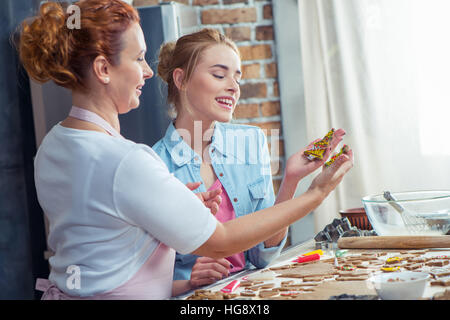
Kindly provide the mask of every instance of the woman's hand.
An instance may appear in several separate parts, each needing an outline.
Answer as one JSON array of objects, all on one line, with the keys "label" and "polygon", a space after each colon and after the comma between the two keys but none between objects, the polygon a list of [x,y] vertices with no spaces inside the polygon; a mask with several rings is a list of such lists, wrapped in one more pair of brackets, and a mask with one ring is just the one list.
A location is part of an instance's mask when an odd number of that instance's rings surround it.
[{"label": "woman's hand", "polygon": [[347,152],[341,155],[329,166],[323,166],[322,172],[318,176],[314,178],[309,189],[314,189],[318,190],[326,197],[330,192],[334,190],[341,181],[344,176],[353,166],[353,152],[350,148]]},{"label": "woman's hand", "polygon": [[[218,212],[220,204],[222,200],[221,196],[219,195],[223,192],[222,191],[221,189],[217,189],[213,190],[194,194],[203,202],[205,206],[209,208],[212,214],[214,215]],[[201,184],[201,182],[195,182],[193,183],[187,183],[186,186],[192,191],[198,188]]]},{"label": "woman's hand", "polygon": [[191,288],[195,288],[201,286],[213,283],[226,277],[229,275],[229,271],[232,267],[229,261],[224,258],[220,259],[214,259],[207,257],[198,257],[193,267],[191,273],[190,284]]},{"label": "woman's hand", "polygon": [[329,148],[324,152],[323,159],[310,160],[304,155],[304,151],[312,147],[316,142],[322,139],[317,139],[312,142],[305,148],[292,155],[287,161],[286,166],[285,172],[284,179],[289,179],[297,183],[303,178],[311,173],[323,165],[328,159],[332,152],[343,139],[345,132],[343,129],[339,129],[334,132]]}]

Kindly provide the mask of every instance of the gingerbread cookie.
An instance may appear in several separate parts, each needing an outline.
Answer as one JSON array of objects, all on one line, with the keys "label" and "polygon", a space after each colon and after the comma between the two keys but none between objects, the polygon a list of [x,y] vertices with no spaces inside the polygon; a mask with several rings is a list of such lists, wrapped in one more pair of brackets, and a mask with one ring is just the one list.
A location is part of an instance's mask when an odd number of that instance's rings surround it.
[{"label": "gingerbread cookie", "polygon": [[249,275],[247,278],[248,281],[259,281],[272,280],[275,278],[276,274],[276,273],[270,270],[263,270],[263,271]]},{"label": "gingerbread cookie", "polygon": [[291,278],[300,278],[300,279],[304,277],[300,274],[292,273],[285,273],[280,275],[279,275],[276,277]]},{"label": "gingerbread cookie", "polygon": [[241,291],[240,294],[241,296],[250,297],[255,297],[256,295],[256,293],[254,291],[250,290],[243,290],[245,291]]},{"label": "gingerbread cookie", "polygon": [[302,292],[296,291],[284,291],[286,292],[282,292],[281,291],[280,296],[286,297],[287,296],[291,297],[295,297],[299,295]]},{"label": "gingerbread cookie", "polygon": [[384,272],[395,272],[400,271],[400,267],[396,266],[394,267],[382,267],[380,270]]},{"label": "gingerbread cookie", "polygon": [[265,284],[262,284],[250,287],[247,288],[251,290],[268,289],[272,288],[276,285],[273,283],[269,283]]},{"label": "gingerbread cookie", "polygon": [[309,160],[322,159],[325,152],[331,142],[335,129],[333,127],[325,136],[322,140],[319,141],[314,143],[312,147],[304,151],[304,154]]},{"label": "gingerbread cookie", "polygon": [[410,270],[415,270],[419,269],[423,267],[423,264],[419,263],[416,263],[412,264],[408,264],[404,266],[405,269]]},{"label": "gingerbread cookie", "polygon": [[400,264],[403,260],[403,258],[399,257],[392,257],[390,258],[389,258],[384,262],[388,265],[393,265]]},{"label": "gingerbread cookie", "polygon": [[340,271],[338,272],[338,276],[345,277],[357,277],[368,276],[372,273],[371,272],[364,270],[357,270],[353,271]]},{"label": "gingerbread cookie", "polygon": [[269,290],[263,290],[259,292],[259,297],[263,298],[263,299],[278,295],[278,292],[277,291]]},{"label": "gingerbread cookie", "polygon": [[312,263],[303,263],[299,265],[289,269],[289,271],[280,271],[276,272],[279,273],[278,277],[293,278],[302,278],[306,276],[313,276],[330,274],[334,274],[335,272],[333,264],[325,263],[321,261],[316,261]]},{"label": "gingerbread cookie", "polygon": [[218,300],[231,299],[238,296],[236,295],[238,294],[234,294],[224,293],[219,291],[215,292],[211,292],[211,290],[206,290],[201,289],[194,291],[194,293],[190,296],[185,299],[190,300]]},{"label": "gingerbread cookie", "polygon": [[245,281],[241,281],[240,286],[243,287],[249,287],[254,285],[255,284],[251,281],[247,281],[249,280]]},{"label": "gingerbread cookie", "polygon": [[426,263],[427,266],[432,266],[441,267],[449,264],[449,260],[432,260]]},{"label": "gingerbread cookie", "polygon": [[344,154],[348,153],[349,149],[349,147],[348,146],[344,144],[340,151],[338,153],[331,157],[331,159],[325,163],[325,166],[330,166],[337,158],[343,154]]},{"label": "gingerbread cookie", "polygon": [[310,276],[303,278],[303,282],[320,282],[324,280],[324,277]]},{"label": "gingerbread cookie", "polygon": [[269,268],[269,270],[274,271],[283,270],[291,268],[291,265],[281,265],[283,266],[273,267]]},{"label": "gingerbread cookie", "polygon": [[430,275],[431,273],[434,278],[449,276],[450,274],[450,269],[448,268],[434,268],[430,270]]},{"label": "gingerbread cookie", "polygon": [[426,261],[426,259],[422,257],[418,257],[414,258],[408,259],[408,262],[413,263],[425,263]]},{"label": "gingerbread cookie", "polygon": [[445,287],[450,286],[450,277],[443,277],[445,278],[440,278],[436,280],[432,280],[430,283],[431,286],[443,286]]},{"label": "gingerbread cookie", "polygon": [[340,276],[335,279],[337,281],[359,281],[366,280],[370,277],[368,275],[366,276],[352,276],[350,277]]}]

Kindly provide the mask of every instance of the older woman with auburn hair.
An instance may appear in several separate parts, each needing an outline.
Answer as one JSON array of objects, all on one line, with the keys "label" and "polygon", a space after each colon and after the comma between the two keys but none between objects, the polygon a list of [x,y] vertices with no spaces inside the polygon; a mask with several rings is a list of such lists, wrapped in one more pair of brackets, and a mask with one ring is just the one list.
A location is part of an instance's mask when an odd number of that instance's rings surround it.
[{"label": "older woman with auburn hair", "polygon": [[198,197],[180,181],[171,175],[164,163],[150,147],[127,140],[120,135],[119,115],[138,107],[142,87],[153,74],[145,59],[146,46],[137,11],[121,0],[83,0],[75,3],[80,9],[81,29],[69,29],[66,24],[68,16],[59,3],[47,2],[41,6],[39,15],[23,22],[19,49],[21,60],[31,78],[41,82],[50,80],[72,91],[73,106],[67,118],[53,127],[43,140],[35,159],[35,181],[39,203],[49,221],[48,245],[56,254],[50,258],[51,271],[49,279],[38,279],[36,287],[44,292],[43,299],[164,299],[188,289],[186,282],[173,282],[175,250],[182,253],[192,253],[217,259],[245,250],[270,237],[318,206],[337,185],[352,166],[351,152],[341,157],[331,166],[323,169],[305,194],[276,206],[224,223],[218,222],[210,212],[215,210],[220,192],[204,193]]}]

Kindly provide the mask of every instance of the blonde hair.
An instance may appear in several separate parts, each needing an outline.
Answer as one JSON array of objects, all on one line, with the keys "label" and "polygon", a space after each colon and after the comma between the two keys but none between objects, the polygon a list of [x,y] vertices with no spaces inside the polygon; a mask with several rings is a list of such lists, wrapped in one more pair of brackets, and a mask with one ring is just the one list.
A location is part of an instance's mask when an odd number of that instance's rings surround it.
[{"label": "blonde hair", "polygon": [[170,108],[169,113],[172,118],[175,118],[177,114],[177,106],[179,102],[179,93],[173,78],[173,73],[175,69],[180,68],[185,72],[183,83],[188,82],[192,75],[194,70],[198,63],[201,55],[204,51],[213,45],[222,44],[229,46],[232,49],[240,56],[238,48],[232,40],[215,29],[205,28],[197,32],[180,37],[176,42],[171,42],[164,44],[160,47],[158,70],[158,75],[168,86],[167,101]]}]

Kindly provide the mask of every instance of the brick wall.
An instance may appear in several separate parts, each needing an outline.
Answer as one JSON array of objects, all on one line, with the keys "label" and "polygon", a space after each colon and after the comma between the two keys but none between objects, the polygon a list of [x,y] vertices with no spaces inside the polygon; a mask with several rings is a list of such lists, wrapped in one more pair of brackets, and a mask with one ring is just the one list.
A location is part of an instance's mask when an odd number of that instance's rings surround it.
[{"label": "brick wall", "polygon": [[[277,65],[271,0],[177,0],[183,4],[198,7],[198,21],[200,26],[216,28],[236,42],[241,52],[243,77],[241,83],[241,97],[240,102],[234,113],[233,122],[260,126],[264,130],[267,136],[271,155],[273,180],[275,192],[277,193],[281,182],[284,160],[284,152],[281,125],[281,114],[277,72]],[[168,1],[162,0],[134,0],[133,6],[153,5]]]}]

